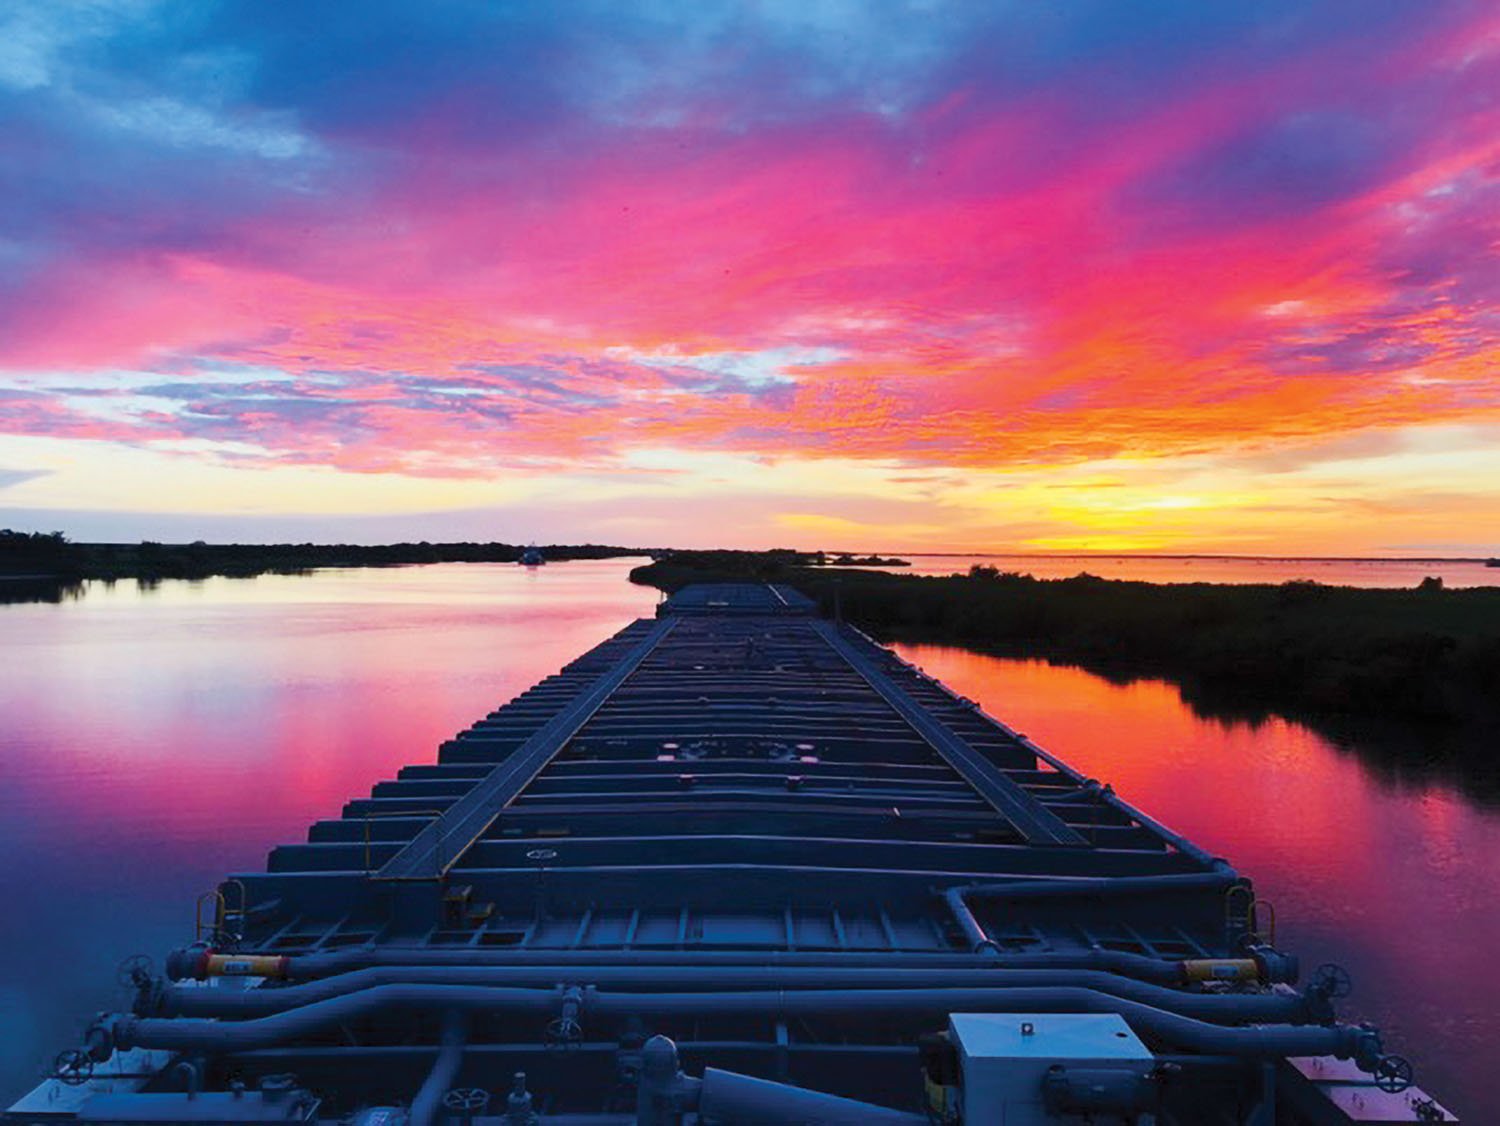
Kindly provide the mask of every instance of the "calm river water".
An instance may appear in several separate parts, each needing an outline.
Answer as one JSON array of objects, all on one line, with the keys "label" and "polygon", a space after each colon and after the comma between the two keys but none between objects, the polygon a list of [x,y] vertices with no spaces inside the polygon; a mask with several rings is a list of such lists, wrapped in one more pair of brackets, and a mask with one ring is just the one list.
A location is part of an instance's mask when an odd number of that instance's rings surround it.
[{"label": "calm river water", "polygon": [[[627,561],[554,564],[531,572],[514,566],[453,565],[185,583],[90,585],[77,601],[0,606],[0,754],[7,794],[0,835],[0,1100],[10,1101],[97,1010],[121,1003],[113,968],[132,952],[161,953],[193,936],[193,899],[231,869],[260,867],[273,843],[303,839],[306,826],[410,762],[432,761],[439,742],[655,605],[656,593],[626,583]],[[1351,969],[1357,988],[1344,1010],[1383,1025],[1391,1048],[1412,1056],[1421,1082],[1476,1123],[1500,1114],[1500,1075],[1491,1063],[1500,1032],[1500,816],[1439,781],[1397,781],[1294,723],[1225,724],[1194,717],[1170,686],[1147,681],[1119,687],[1084,672],[930,646],[900,646],[904,654],[1177,829],[1232,860],[1277,907],[1278,943],[1300,954],[1306,967],[1334,959]]]}]

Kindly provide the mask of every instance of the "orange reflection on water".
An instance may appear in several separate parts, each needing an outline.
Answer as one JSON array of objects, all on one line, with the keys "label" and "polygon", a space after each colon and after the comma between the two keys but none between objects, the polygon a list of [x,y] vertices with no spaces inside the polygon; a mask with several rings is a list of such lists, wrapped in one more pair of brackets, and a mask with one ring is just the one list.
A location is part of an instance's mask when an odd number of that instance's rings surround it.
[{"label": "orange reflection on water", "polygon": [[1212,851],[1227,855],[1246,868],[1368,836],[1367,810],[1358,804],[1329,808],[1325,796],[1362,785],[1358,762],[1337,753],[1308,729],[1276,718],[1255,726],[1198,719],[1185,705],[1175,687],[1157,680],[1115,684],[1082,670],[1034,661],[1007,660],[940,646],[897,646],[902,654],[1077,768],[1113,786],[1125,798]]},{"label": "orange reflection on water", "polygon": [[1500,1078],[1478,1061],[1479,1047],[1500,1041],[1500,971],[1491,954],[1500,935],[1500,817],[1439,782],[1394,780],[1299,724],[1276,718],[1256,725],[1207,719],[1194,715],[1173,686],[1155,680],[1116,684],[1079,669],[983,655],[943,646],[897,645],[898,652],[1075,767],[1113,786],[1124,799],[1235,865],[1277,909],[1277,944],[1300,956],[1307,970],[1326,960],[1345,964],[1361,988],[1341,1015],[1371,1019],[1382,1027],[1393,1050],[1410,1054],[1419,1065],[1418,1079],[1456,1109],[1500,1106]]}]

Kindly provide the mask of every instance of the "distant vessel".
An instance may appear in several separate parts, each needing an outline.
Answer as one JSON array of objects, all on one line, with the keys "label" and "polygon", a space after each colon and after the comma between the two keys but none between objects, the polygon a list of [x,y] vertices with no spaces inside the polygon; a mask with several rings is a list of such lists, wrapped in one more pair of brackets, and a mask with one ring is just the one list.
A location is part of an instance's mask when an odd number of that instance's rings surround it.
[{"label": "distant vessel", "polygon": [[543,565],[546,561],[543,555],[537,546],[533,544],[527,547],[523,552],[520,561],[521,565],[529,567],[533,567]]}]

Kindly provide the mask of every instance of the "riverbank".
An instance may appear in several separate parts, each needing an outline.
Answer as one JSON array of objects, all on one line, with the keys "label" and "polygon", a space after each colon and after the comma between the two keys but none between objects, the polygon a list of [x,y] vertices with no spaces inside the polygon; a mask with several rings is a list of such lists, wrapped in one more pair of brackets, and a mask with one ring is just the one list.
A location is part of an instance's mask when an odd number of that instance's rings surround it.
[{"label": "riverbank", "polygon": [[790,566],[749,552],[684,553],[631,571],[632,581],[671,591],[689,582],[752,576],[789,583],[881,639],[942,641],[993,652],[1073,663],[1115,677],[1148,676],[1173,680],[1196,707],[1235,715],[1273,709],[1289,715],[1376,718],[1408,722],[1500,726],[1500,588],[1445,590],[1435,583],[1408,590],[1362,589],[1293,582],[1276,585],[1158,584],[1081,577],[1045,580],[977,567],[964,576],[928,577],[855,570],[834,574]]},{"label": "riverbank", "polygon": [[[392,566],[453,562],[519,563],[529,547],[499,542],[403,543],[384,545],[316,544],[211,544],[201,541],[186,544],[140,543],[72,543],[59,534],[29,534],[0,529],[0,580],[7,580],[0,590],[53,586],[64,588],[89,579],[111,580],[130,579],[152,582],[170,578],[245,577],[271,573],[297,573],[332,567]],[[546,562],[648,555],[647,549],[605,545],[547,545],[537,548]]]}]

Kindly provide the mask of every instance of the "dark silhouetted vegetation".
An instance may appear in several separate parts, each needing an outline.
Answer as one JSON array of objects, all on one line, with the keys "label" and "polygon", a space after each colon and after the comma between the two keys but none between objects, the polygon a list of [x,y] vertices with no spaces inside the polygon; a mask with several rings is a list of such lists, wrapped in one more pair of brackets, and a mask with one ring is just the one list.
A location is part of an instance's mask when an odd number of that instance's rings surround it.
[{"label": "dark silhouetted vegetation", "polygon": [[889,566],[910,566],[909,561],[894,557],[882,557],[877,555],[857,556],[845,553],[832,556],[821,553],[816,553],[822,557],[820,565],[829,566],[850,566],[854,567]]},{"label": "dark silhouetted vegetation", "polygon": [[[140,544],[71,543],[60,533],[28,533],[0,530],[0,596],[36,587],[65,587],[87,579],[137,578],[148,582],[171,578],[193,579],[217,576],[247,577],[265,573],[300,573],[319,568],[382,566],[452,562],[518,563],[527,547],[502,543],[403,543],[387,545],[271,544],[210,544],[202,541],[175,545],[143,540]],[[644,549],[589,544],[541,546],[544,558],[550,561],[607,558],[648,554]]]},{"label": "dark silhouetted vegetation", "polygon": [[1307,581],[1271,585],[1167,584],[1106,580],[1087,575],[1048,581],[977,565],[966,575],[927,577],[854,570],[833,574],[750,552],[680,553],[632,571],[632,580],[671,591],[692,581],[756,578],[787,582],[880,638],[942,641],[1014,655],[1040,656],[1120,676],[1158,676],[1178,682],[1189,702],[1208,710],[1238,713],[1266,708],[1300,716],[1313,713],[1419,721],[1500,723],[1500,588],[1446,590],[1433,579],[1414,589],[1392,590],[1325,586]]}]

